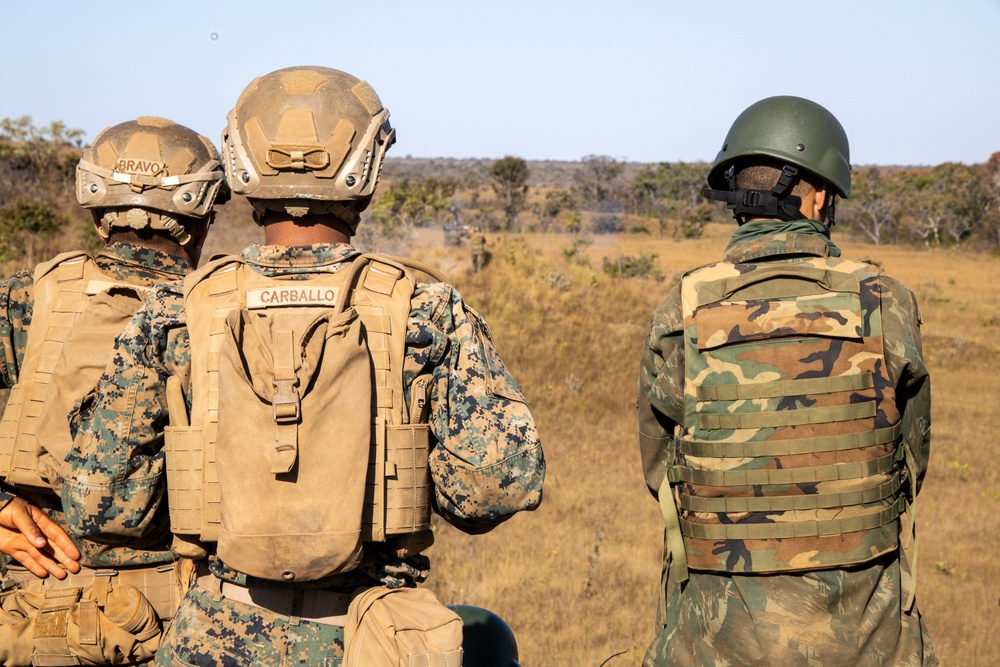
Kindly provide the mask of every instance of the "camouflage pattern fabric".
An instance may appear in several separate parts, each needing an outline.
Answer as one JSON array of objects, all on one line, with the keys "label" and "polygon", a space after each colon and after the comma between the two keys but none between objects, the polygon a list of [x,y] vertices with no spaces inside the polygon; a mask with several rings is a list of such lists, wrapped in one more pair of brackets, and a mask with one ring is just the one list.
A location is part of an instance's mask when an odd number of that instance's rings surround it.
[{"label": "camouflage pattern fabric", "polygon": [[[665,559],[661,605],[657,615],[657,634],[646,655],[645,665],[741,665],[748,664],[831,665],[937,665],[937,659],[916,605],[905,611],[904,581],[911,568],[901,548],[862,565],[787,574],[730,574],[691,570],[687,581],[681,584],[670,570],[671,559]],[[685,426],[685,357],[680,285],[676,286],[656,308],[641,358],[637,409],[641,458],[647,486],[655,497],[670,466],[678,462],[675,438]],[[930,382],[922,359],[917,308],[912,294],[897,281],[881,273],[882,327],[888,376],[894,385],[900,413],[901,436],[914,454],[915,491],[919,490],[928,463],[930,439]],[[750,222],[741,227],[739,240],[727,249],[725,262],[787,261],[787,257],[835,257],[822,233],[772,233],[767,222]]]},{"label": "camouflage pattern fabric", "polygon": [[[418,375],[432,373],[429,421],[436,443],[429,457],[437,511],[444,519],[467,533],[484,533],[521,510],[532,509],[540,503],[545,464],[535,425],[519,388],[499,358],[487,326],[451,286],[442,283],[418,284],[412,299],[403,372],[405,388]],[[190,409],[190,355],[180,283],[157,286],[121,336],[104,377],[70,418],[76,435],[75,450],[67,458],[68,477],[63,480],[63,500],[73,508],[68,517],[69,532],[107,545],[92,565],[111,566],[140,559],[149,564],[167,559],[149,551],[144,555],[121,545],[136,540],[169,542],[165,492],[165,462],[162,433],[168,417],[164,387],[168,376],[181,377]],[[346,243],[296,247],[250,246],[241,254],[250,267],[268,276],[291,276],[344,269],[359,252]],[[347,588],[379,582],[391,587],[418,583],[426,579],[430,564],[422,554],[402,561],[386,550],[367,547],[359,570],[324,582],[330,588]],[[257,583],[213,560],[213,573],[236,583]]]},{"label": "camouflage pattern fabric", "polygon": [[[0,382],[5,387],[13,387],[18,381],[30,330],[34,302],[33,293],[33,269],[24,269],[8,277],[0,286]],[[114,279],[149,287],[157,283],[182,279],[192,268],[185,258],[135,244],[114,242],[106,246],[96,255],[95,260],[100,269]],[[43,509],[51,518],[64,527],[59,498],[53,494],[19,492],[25,499]],[[14,497],[17,492],[9,488],[0,488],[0,508]],[[91,544],[78,544],[82,551]]]},{"label": "camouflage pattern fabric", "polygon": [[164,638],[163,645],[156,655],[155,664],[171,667],[178,665],[212,665],[222,667],[239,667],[245,665],[267,665],[271,667],[289,667],[295,665],[320,665],[326,667],[336,667],[342,664],[344,648],[344,628],[272,613],[266,609],[226,599],[219,599],[213,593],[198,587],[191,587]]}]

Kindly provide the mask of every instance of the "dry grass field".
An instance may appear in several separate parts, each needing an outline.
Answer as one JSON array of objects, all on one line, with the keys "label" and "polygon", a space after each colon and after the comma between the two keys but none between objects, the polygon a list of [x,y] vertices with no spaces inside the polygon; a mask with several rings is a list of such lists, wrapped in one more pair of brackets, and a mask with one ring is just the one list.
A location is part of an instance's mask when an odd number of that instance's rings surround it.
[{"label": "dry grass field", "polygon": [[[523,388],[538,423],[549,466],[543,505],[536,513],[519,515],[487,536],[468,537],[442,524],[430,554],[435,568],[429,583],[445,601],[479,604],[500,612],[516,631],[525,667],[576,665],[638,665],[653,632],[662,530],[658,507],[644,489],[636,444],[634,410],[638,358],[651,311],[665,290],[686,268],[720,258],[731,230],[728,226],[710,225],[703,239],[675,241],[642,235],[598,236],[575,252],[591,266],[567,259],[574,238],[562,235],[519,235],[489,237],[491,262],[483,273],[470,276],[468,248],[444,248],[440,230],[421,230],[414,239],[412,254],[444,269],[465,297],[489,321],[504,359]],[[933,452],[928,476],[917,506],[919,529],[918,601],[943,665],[990,665],[1000,661],[1000,647],[991,631],[998,627],[1000,588],[1000,486],[994,438],[1000,423],[1000,259],[985,254],[872,246],[843,242],[844,256],[874,260],[916,292],[924,319],[924,347],[933,382]],[[655,254],[664,278],[612,278],[601,271],[602,259]]]},{"label": "dry grass field", "polygon": [[[710,224],[702,240],[676,240],[637,234],[594,236],[583,245],[567,234],[488,236],[489,266],[479,275],[471,275],[468,247],[446,247],[441,229],[417,229],[407,253],[440,268],[490,323],[502,355],[527,396],[540,431],[548,463],[544,502],[538,511],[518,516],[486,536],[468,537],[441,523],[430,554],[434,569],[429,584],[446,602],[479,604],[499,612],[515,630],[524,667],[638,665],[653,633],[662,532],[659,508],[644,488],[636,443],[634,411],[638,357],[653,307],[673,282],[688,268],[720,258],[732,227]],[[924,349],[933,382],[933,451],[930,468],[917,508],[919,527],[918,601],[943,665],[990,665],[1000,663],[1000,645],[993,634],[1000,625],[1000,473],[996,461],[1000,446],[992,440],[1000,430],[1000,258],[971,252],[918,250],[841,242],[846,257],[874,260],[916,292],[924,320]],[[237,199],[223,209],[204,254],[237,250],[263,236],[250,221],[247,203]],[[663,278],[614,278],[602,272],[602,260],[654,255]]]}]

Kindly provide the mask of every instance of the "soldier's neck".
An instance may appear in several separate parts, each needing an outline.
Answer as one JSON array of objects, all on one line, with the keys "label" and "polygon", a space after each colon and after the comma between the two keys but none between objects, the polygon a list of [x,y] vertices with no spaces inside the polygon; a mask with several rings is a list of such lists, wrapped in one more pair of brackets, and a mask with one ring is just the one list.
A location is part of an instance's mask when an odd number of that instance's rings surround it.
[{"label": "soldier's neck", "polygon": [[336,216],[312,214],[296,218],[274,212],[268,212],[264,219],[264,238],[265,245],[289,246],[337,243],[349,243],[351,234],[346,224]]}]

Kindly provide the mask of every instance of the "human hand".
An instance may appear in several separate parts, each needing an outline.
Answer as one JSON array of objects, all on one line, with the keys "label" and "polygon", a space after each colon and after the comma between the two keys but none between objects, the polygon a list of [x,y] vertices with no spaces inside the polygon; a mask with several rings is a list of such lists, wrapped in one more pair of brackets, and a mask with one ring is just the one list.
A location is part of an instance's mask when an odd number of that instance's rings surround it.
[{"label": "human hand", "polygon": [[52,521],[38,508],[19,498],[15,498],[0,510],[0,551],[16,560],[39,578],[45,578],[50,574],[59,579],[65,579],[68,571],[74,573],[79,572],[80,552],[61,527]]}]

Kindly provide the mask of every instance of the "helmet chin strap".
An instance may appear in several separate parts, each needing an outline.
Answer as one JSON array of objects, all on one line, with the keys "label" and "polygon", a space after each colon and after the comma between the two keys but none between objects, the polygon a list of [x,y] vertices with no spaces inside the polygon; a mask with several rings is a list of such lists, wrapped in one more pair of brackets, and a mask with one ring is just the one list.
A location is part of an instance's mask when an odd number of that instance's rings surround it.
[{"label": "helmet chin strap", "polygon": [[734,217],[741,226],[750,218],[775,218],[785,221],[797,220],[802,218],[800,197],[789,194],[798,175],[798,169],[791,165],[785,165],[777,183],[770,191],[750,189],[741,189],[736,187],[735,166],[731,164],[724,173],[729,190],[715,190],[706,185],[702,191],[702,195],[709,199],[726,202],[727,208],[732,209]]}]

